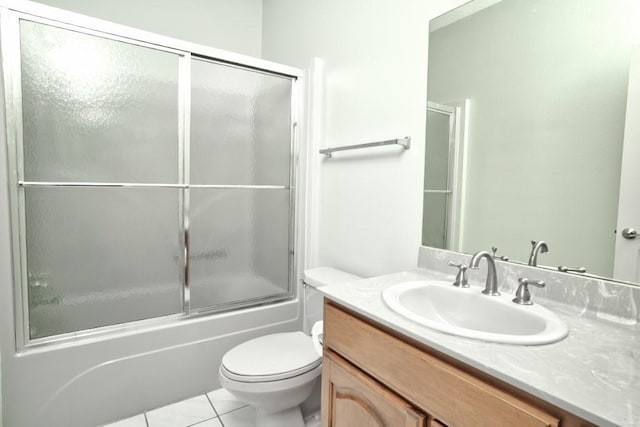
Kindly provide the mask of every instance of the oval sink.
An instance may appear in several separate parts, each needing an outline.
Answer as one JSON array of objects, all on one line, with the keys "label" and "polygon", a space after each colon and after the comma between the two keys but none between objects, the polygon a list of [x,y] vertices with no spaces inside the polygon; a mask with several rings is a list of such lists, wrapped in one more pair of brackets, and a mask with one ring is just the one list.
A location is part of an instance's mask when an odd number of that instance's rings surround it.
[{"label": "oval sink", "polygon": [[415,281],[398,284],[386,289],[383,293],[383,299],[390,309],[411,320],[425,326],[450,334],[493,342],[526,345],[546,344],[558,341],[566,337],[569,329],[554,313],[537,304],[527,306],[516,304],[511,301],[513,297],[508,295],[488,296],[481,294],[479,288],[457,288],[452,286],[450,282],[438,281]]}]

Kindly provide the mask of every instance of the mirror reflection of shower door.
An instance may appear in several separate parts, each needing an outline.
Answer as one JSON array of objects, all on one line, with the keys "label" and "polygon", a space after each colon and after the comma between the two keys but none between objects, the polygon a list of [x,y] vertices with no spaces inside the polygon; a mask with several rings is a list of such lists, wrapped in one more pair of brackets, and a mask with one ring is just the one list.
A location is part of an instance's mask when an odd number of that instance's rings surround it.
[{"label": "mirror reflection of shower door", "polygon": [[455,250],[460,250],[460,242],[462,230],[461,223],[463,215],[462,203],[463,193],[464,136],[466,115],[469,101],[446,105],[428,102],[427,115],[423,212],[423,225],[422,244],[427,246]]}]

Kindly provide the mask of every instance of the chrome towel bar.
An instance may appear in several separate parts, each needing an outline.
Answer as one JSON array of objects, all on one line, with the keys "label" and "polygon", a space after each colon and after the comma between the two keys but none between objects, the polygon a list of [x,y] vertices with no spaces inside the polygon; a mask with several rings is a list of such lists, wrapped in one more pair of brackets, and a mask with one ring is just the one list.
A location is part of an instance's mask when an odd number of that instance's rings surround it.
[{"label": "chrome towel bar", "polygon": [[341,151],[357,149],[390,145],[399,145],[403,146],[405,150],[409,150],[410,146],[411,139],[408,135],[407,137],[396,139],[381,141],[368,143],[353,145],[338,147],[331,148],[327,148],[319,150],[320,154],[326,155],[327,157],[331,158],[333,152]]}]

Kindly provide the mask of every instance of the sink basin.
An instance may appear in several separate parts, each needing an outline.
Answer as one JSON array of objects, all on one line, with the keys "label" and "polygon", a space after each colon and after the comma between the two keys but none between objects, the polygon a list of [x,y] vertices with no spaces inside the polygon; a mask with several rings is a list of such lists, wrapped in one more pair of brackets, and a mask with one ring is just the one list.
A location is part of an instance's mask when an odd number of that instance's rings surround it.
[{"label": "sink basin", "polygon": [[513,303],[511,295],[489,296],[483,295],[478,288],[455,288],[450,282],[438,281],[413,281],[399,284],[386,289],[383,293],[383,299],[389,308],[414,322],[445,333],[492,342],[526,345],[535,345],[552,343],[561,340],[567,336],[568,328],[554,313],[537,304],[526,306]]}]

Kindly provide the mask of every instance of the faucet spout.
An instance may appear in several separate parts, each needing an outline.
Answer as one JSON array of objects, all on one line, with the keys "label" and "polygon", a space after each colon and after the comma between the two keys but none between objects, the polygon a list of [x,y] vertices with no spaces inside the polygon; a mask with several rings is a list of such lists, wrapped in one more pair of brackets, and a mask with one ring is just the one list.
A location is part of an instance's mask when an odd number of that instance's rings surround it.
[{"label": "faucet spout", "polygon": [[470,261],[469,267],[474,269],[478,269],[481,258],[486,258],[488,268],[486,281],[485,288],[482,292],[483,294],[493,296],[499,296],[500,294],[498,290],[496,269],[495,264],[493,257],[489,252],[485,251],[480,251],[473,255]]},{"label": "faucet spout", "polygon": [[531,240],[532,248],[528,262],[528,266],[537,266],[537,258],[539,253],[548,253],[548,246],[545,241],[541,241],[536,242]]}]

